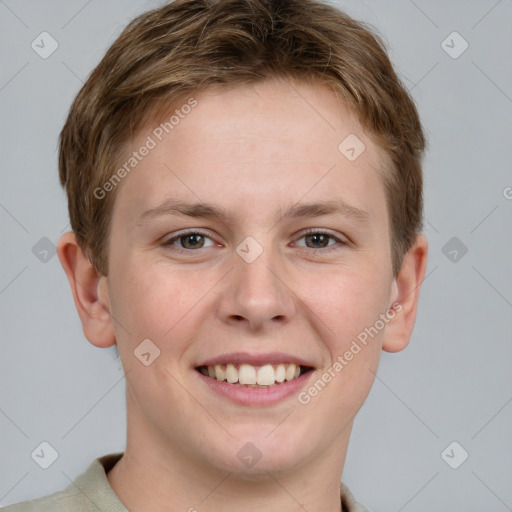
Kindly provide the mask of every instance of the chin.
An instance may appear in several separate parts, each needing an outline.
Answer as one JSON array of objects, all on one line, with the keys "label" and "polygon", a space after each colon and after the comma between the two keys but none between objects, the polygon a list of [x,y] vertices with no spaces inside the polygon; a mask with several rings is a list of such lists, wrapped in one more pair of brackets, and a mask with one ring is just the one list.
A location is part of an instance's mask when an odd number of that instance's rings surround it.
[{"label": "chin", "polygon": [[260,429],[253,435],[248,434],[233,436],[226,446],[219,446],[211,456],[210,462],[219,469],[233,473],[233,478],[251,481],[268,480],[268,473],[274,474],[285,473],[306,464],[311,456],[312,442],[306,443],[290,435],[275,437],[267,434],[272,429]]}]

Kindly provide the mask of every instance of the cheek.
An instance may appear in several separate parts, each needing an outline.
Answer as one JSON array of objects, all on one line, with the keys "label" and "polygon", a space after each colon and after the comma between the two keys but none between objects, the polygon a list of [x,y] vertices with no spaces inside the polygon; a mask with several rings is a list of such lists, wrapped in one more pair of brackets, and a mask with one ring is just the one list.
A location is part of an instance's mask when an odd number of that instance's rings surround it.
[{"label": "cheek", "polygon": [[376,322],[381,327],[380,316],[388,310],[389,285],[384,270],[375,265],[372,269],[351,270],[331,276],[322,289],[317,289],[316,295],[310,297],[310,303],[325,326],[322,343],[329,353],[329,360],[302,397],[304,403],[311,401],[311,406],[328,409],[333,421],[333,436],[347,418],[353,418],[369,393],[378,367],[383,336],[385,329],[374,329]]},{"label": "cheek", "polygon": [[151,256],[144,254],[128,258],[112,272],[112,283],[118,300],[114,301],[112,312],[116,320],[116,334],[118,334],[119,350],[123,350],[131,361],[130,353],[145,339],[151,339],[160,350],[159,366],[177,369],[180,361],[197,338],[205,318],[215,309],[211,301],[215,294],[211,293],[221,277],[218,272],[203,270],[193,267],[188,268],[167,262],[159,254]]},{"label": "cheek", "polygon": [[[315,411],[314,417],[319,429],[323,429],[327,438],[334,438],[353,418],[364,402],[372,386],[378,367],[384,330],[370,330],[387,309],[387,285],[377,275],[355,274],[342,275],[332,280],[315,297],[310,296],[311,306],[324,327],[321,342],[323,350],[327,352],[325,364],[299,398],[300,403]],[[329,418],[327,430],[324,423],[326,414]]]},{"label": "cheek", "polygon": [[[162,351],[168,351],[170,347],[164,340],[172,338],[173,342],[172,347],[173,351],[179,351],[180,336],[178,334],[184,323],[182,320],[198,301],[201,295],[199,285],[191,275],[189,280],[186,274],[180,269],[171,270],[167,265],[151,263],[134,258],[112,271],[111,279],[114,291],[114,299],[112,303],[112,313],[116,321],[118,333],[132,349],[143,340],[147,338],[153,340]],[[203,284],[202,289],[207,285]]]},{"label": "cheek", "polygon": [[325,341],[329,348],[333,357],[345,351],[352,341],[367,328],[373,325],[379,318],[380,314],[385,313],[388,307],[389,288],[390,284],[385,278],[385,273],[375,266],[373,270],[340,268],[336,272],[330,271],[328,275],[306,278],[302,277],[302,285],[304,292],[305,301],[314,312],[324,325]]}]

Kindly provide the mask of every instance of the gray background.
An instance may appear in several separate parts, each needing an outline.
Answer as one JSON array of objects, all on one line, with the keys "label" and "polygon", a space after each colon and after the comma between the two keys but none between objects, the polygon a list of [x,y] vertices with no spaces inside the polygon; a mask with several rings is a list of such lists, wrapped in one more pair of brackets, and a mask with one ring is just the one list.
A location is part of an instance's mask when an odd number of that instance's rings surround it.
[{"label": "gray background", "polygon": [[[375,26],[388,43],[392,59],[416,101],[431,143],[425,163],[427,235],[430,243],[428,273],[422,289],[419,317],[410,346],[400,354],[384,354],[376,382],[355,423],[343,478],[358,499],[374,512],[425,511],[512,511],[512,341],[512,242],[512,148],[510,123],[512,112],[512,1],[353,0],[337,2],[350,14]],[[0,222],[1,226],[0,309],[2,332],[0,367],[0,506],[61,490],[97,456],[125,449],[124,377],[115,351],[96,349],[85,340],[65,275],[52,250],[62,232],[69,229],[65,197],[57,178],[57,138],[72,100],[83,82],[130,18],[162,2],[146,1],[55,0],[51,1],[0,0],[1,65],[0,69],[1,147]],[[58,452],[58,459],[45,471],[30,456],[43,440]],[[48,31],[60,46],[44,60],[30,46],[42,31]],[[460,444],[444,458],[440,455],[453,440]],[[446,464],[459,465],[463,448],[470,456],[455,470]],[[470,46],[458,57],[464,43],[451,32],[457,31]]]}]

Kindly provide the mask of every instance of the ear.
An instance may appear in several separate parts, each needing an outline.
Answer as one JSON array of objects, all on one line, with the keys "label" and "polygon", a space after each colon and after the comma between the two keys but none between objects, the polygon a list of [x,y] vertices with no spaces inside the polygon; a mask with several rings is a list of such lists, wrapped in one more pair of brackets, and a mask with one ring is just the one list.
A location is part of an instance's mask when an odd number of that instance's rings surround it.
[{"label": "ear", "polygon": [[107,277],[98,273],[80,247],[73,232],[68,232],[60,237],[57,248],[57,254],[70,284],[76,308],[80,317],[85,336],[93,345],[104,348],[115,344],[116,340],[113,323],[110,312]]},{"label": "ear", "polygon": [[425,276],[428,250],[428,244],[426,238],[422,235],[418,235],[413,245],[404,257],[400,271],[393,281],[390,304],[394,305],[394,316],[387,325],[382,349],[388,352],[397,352],[402,350],[408,345],[415,321],[418,303],[420,288]]}]

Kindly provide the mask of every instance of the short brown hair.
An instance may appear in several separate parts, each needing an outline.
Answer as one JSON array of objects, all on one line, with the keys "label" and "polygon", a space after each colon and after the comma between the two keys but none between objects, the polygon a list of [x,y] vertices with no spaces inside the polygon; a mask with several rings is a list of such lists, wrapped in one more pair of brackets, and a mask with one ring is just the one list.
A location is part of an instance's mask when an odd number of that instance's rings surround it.
[{"label": "short brown hair", "polygon": [[107,242],[115,191],[100,198],[93,192],[113,176],[126,145],[148,119],[156,119],[178,102],[213,85],[228,87],[255,83],[269,78],[282,78],[327,84],[345,99],[386,156],[388,164],[383,176],[389,212],[394,274],[398,273],[404,255],[413,243],[422,226],[422,179],[421,160],[425,145],[425,138],[415,105],[393,68],[381,39],[372,29],[332,6],[317,0],[178,0],[138,16],[127,26],[92,73],[74,101],[60,136],[59,172],[61,184],[66,188],[71,226],[80,245],[98,271],[104,275],[108,272]]}]

